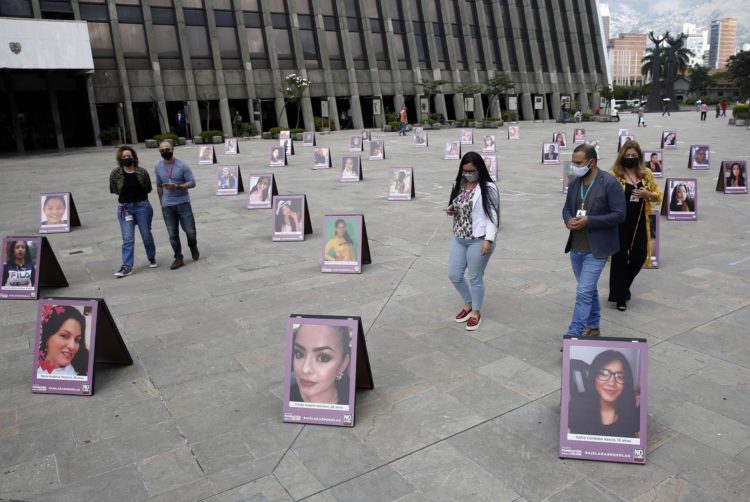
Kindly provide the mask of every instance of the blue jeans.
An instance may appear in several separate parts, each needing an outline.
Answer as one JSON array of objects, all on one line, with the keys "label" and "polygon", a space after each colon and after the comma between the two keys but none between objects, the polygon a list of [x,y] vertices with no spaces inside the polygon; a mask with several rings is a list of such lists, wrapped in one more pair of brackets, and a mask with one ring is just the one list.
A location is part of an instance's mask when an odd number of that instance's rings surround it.
[{"label": "blue jeans", "polygon": [[[135,226],[137,225],[146,251],[148,260],[153,262],[156,252],[155,245],[151,230],[151,226],[153,217],[153,210],[148,200],[122,204],[118,203],[116,211],[121,230],[122,240],[122,266],[133,268],[134,260]],[[126,221],[128,215],[132,216],[133,219]]]},{"label": "blue jeans", "polygon": [[402,135],[406,135],[407,122],[402,122],[401,121],[399,134]]},{"label": "blue jeans", "polygon": [[182,259],[181,245],[178,224],[181,226],[187,237],[188,245],[191,250],[197,247],[197,238],[195,222],[190,202],[185,202],[177,205],[163,206],[162,209],[163,217],[166,225],[175,259]]},{"label": "blue jeans", "polygon": [[599,327],[601,309],[599,300],[597,284],[602,271],[607,261],[606,257],[602,259],[596,258],[589,252],[570,251],[570,259],[574,275],[577,281],[576,300],[571,322],[568,329],[568,335],[580,336],[585,327],[594,328]]},{"label": "blue jeans", "polygon": [[[484,293],[483,274],[491,255],[495,248],[494,241],[490,253],[484,256],[480,255],[484,239],[466,239],[453,236],[448,263],[449,278],[458,292],[465,304],[471,304],[473,310],[480,311],[482,306]],[[464,275],[467,268],[469,273],[469,285],[466,281]]]}]

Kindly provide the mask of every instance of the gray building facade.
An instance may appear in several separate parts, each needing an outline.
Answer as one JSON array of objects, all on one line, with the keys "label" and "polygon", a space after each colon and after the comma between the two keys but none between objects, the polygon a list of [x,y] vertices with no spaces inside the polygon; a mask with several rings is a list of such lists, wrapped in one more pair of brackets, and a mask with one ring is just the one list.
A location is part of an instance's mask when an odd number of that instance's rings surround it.
[{"label": "gray building facade", "polygon": [[[410,121],[420,120],[420,81],[447,81],[430,99],[430,112],[452,119],[486,115],[498,117],[508,104],[495,102],[489,111],[487,95],[474,95],[472,112],[467,112],[460,84],[482,84],[500,74],[512,79],[521,120],[558,118],[562,96],[570,96],[584,112],[598,105],[598,88],[608,83],[605,52],[597,0],[80,0],[3,0],[0,4],[0,16],[87,21],[94,66],[93,72],[81,74],[4,70],[0,88],[10,96],[0,104],[0,115],[24,116],[24,123],[12,127],[23,132],[25,148],[35,148],[24,137],[41,122],[47,122],[37,148],[97,143],[100,131],[120,126],[128,142],[142,141],[159,133],[178,131],[177,112],[188,118],[186,136],[195,136],[208,127],[232,135],[232,118],[237,111],[245,121],[253,120],[265,130],[278,125],[313,129],[314,119],[327,111],[333,127],[382,127],[387,112],[396,112],[406,103]],[[285,107],[283,89],[285,76],[299,74],[311,82],[299,103]],[[64,129],[71,121],[61,116],[77,111],[84,124],[74,137]],[[543,96],[544,109],[534,112],[534,96]],[[2,149],[17,149],[18,141],[4,142]],[[373,100],[380,100],[379,113],[373,114]],[[40,93],[35,98],[23,95],[34,88]],[[72,90],[67,98],[59,94],[60,89]]]}]

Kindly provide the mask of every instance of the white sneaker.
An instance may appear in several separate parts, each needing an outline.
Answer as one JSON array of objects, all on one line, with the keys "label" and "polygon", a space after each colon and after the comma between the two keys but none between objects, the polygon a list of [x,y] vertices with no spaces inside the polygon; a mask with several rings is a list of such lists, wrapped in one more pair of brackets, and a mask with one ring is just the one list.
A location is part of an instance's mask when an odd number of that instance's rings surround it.
[{"label": "white sneaker", "polygon": [[118,271],[114,273],[114,276],[118,278],[122,278],[127,276],[132,275],[133,271],[132,268],[127,268],[129,267],[122,266]]},{"label": "white sneaker", "polygon": [[151,260],[149,264],[149,268],[157,268],[158,266],[158,262],[157,264],[156,260]]}]

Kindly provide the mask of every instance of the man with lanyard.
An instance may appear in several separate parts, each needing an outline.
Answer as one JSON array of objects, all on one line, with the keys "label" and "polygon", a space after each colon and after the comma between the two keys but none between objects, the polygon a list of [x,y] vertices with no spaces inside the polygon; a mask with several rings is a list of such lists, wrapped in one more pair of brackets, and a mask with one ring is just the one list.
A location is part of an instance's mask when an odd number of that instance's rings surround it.
[{"label": "man with lanyard", "polygon": [[572,153],[572,169],[576,177],[570,184],[562,214],[565,225],[570,231],[565,251],[569,252],[573,272],[577,282],[576,301],[567,335],[575,336],[596,336],[600,334],[599,325],[601,308],[598,295],[597,282],[609,256],[620,250],[618,225],[626,219],[626,203],[622,187],[615,177],[598,169],[596,149],[591,145],[582,143]]},{"label": "man with lanyard", "polygon": [[198,260],[200,255],[197,245],[197,237],[195,223],[188,191],[196,186],[195,178],[189,166],[183,161],[173,157],[173,147],[171,142],[165,140],[160,143],[159,147],[162,158],[155,167],[157,191],[161,203],[163,216],[174,253],[174,261],[170,267],[173,271],[184,266],[178,225],[181,226],[186,235],[193,260]]}]

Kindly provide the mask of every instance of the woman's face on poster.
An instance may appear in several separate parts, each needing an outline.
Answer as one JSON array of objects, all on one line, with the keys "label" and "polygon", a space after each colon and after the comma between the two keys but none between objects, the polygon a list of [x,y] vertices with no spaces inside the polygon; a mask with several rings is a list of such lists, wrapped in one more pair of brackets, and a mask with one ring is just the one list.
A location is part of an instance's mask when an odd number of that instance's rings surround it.
[{"label": "woman's face on poster", "polygon": [[346,230],[346,224],[343,222],[338,222],[340,223],[336,224],[335,230],[336,236],[341,237],[345,236]]},{"label": "woman's face on poster", "polygon": [[27,244],[22,241],[17,241],[14,246],[13,255],[16,261],[21,262],[24,260],[27,252]]},{"label": "woman's face on poster", "polygon": [[79,350],[82,342],[82,331],[80,323],[74,319],[68,319],[61,325],[60,329],[49,337],[47,341],[47,351],[45,360],[53,363],[57,369],[68,366],[75,357]]},{"label": "woman's face on poster", "polygon": [[[622,380],[624,374],[624,370],[622,362],[618,360],[613,360],[604,365],[596,376],[595,381],[596,391],[601,400],[613,405],[622,394],[624,389],[624,383],[618,383],[618,379]],[[604,380],[605,376],[608,379]]]},{"label": "woman's face on poster", "polygon": [[351,158],[347,158],[345,161],[345,165],[344,169],[349,172],[353,171],[353,161]]},{"label": "woman's face on poster", "polygon": [[44,213],[48,224],[60,224],[63,222],[63,218],[65,211],[65,204],[60,198],[54,197],[56,198],[49,198],[45,201],[44,208]]},{"label": "woman's face on poster", "polygon": [[349,364],[350,358],[342,344],[342,338],[338,331],[330,326],[310,325],[303,325],[298,328],[294,343],[293,354],[293,370],[302,396],[305,402],[335,403],[338,398],[335,383],[338,375],[343,374]]},{"label": "woman's face on poster", "polygon": [[732,175],[736,178],[740,176],[741,174],[741,167],[739,164],[735,163],[736,164],[732,164],[731,169]]},{"label": "woman's face on poster", "polygon": [[683,202],[684,202],[687,196],[686,186],[682,185],[678,185],[675,190],[676,192],[676,197],[678,201]]}]

